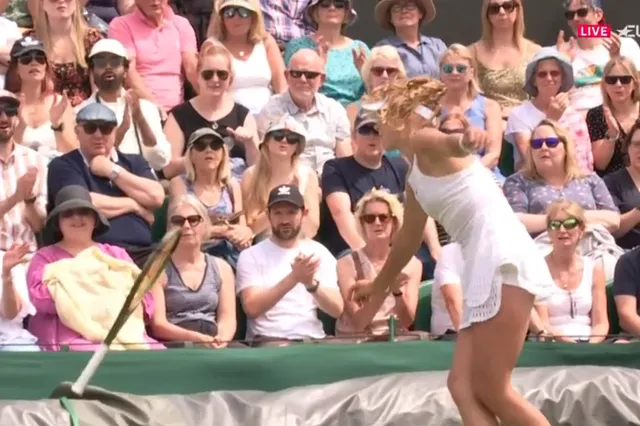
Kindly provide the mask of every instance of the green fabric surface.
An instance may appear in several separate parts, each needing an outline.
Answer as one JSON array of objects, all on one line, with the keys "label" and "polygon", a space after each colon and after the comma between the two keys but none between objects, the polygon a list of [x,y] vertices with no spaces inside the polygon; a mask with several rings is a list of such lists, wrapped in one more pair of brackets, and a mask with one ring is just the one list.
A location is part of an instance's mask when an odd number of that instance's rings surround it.
[{"label": "green fabric surface", "polygon": [[[209,350],[205,349],[177,349],[161,351],[114,351],[106,356],[91,384],[115,391],[146,395],[159,394],[185,394],[221,390],[257,390],[274,391],[295,386],[330,383],[352,378],[401,372],[444,370],[449,368],[454,346],[452,342],[421,341],[398,343],[369,343],[357,345],[324,345],[312,344],[278,348]],[[89,359],[90,353],[67,352],[43,353],[22,353],[0,352],[0,399],[45,399],[60,382],[75,380]],[[527,343],[518,366],[591,365],[628,367],[640,369],[640,358],[638,354],[638,344],[616,345],[611,344],[591,345],[540,343]]]}]

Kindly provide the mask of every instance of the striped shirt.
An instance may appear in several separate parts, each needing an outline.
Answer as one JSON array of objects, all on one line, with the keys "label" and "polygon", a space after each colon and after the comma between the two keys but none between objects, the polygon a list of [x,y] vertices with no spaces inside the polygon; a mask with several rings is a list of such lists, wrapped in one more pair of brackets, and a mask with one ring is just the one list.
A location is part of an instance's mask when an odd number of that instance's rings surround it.
[{"label": "striped shirt", "polygon": [[306,36],[312,34],[315,30],[304,20],[304,11],[312,1],[310,0],[290,0],[286,1],[270,0],[260,0],[262,13],[267,31],[274,37],[280,46],[286,45],[290,40]]},{"label": "striped shirt", "polygon": [[[14,144],[14,149],[6,161],[0,158],[0,169],[2,173],[2,179],[0,187],[0,200],[5,200],[10,197],[16,192],[18,179],[26,173],[30,167],[36,167],[38,171],[38,176],[32,193],[37,196],[35,206],[38,210],[46,211],[47,193],[46,159],[35,151],[19,144]],[[31,228],[25,221],[25,202],[20,202],[0,218],[0,250],[7,251],[13,243],[24,244],[29,244],[32,253],[37,250],[36,236]]]}]

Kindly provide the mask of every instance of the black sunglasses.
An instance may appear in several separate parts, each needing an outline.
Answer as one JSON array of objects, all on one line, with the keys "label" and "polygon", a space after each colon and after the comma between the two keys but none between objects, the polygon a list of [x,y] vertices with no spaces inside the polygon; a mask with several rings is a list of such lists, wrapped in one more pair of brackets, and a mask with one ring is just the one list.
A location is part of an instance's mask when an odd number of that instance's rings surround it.
[{"label": "black sunglasses", "polygon": [[548,228],[552,230],[557,230],[561,227],[564,227],[564,229],[569,230],[575,229],[577,227],[581,224],[581,221],[576,218],[572,217],[564,220],[550,220],[548,223]]},{"label": "black sunglasses", "polygon": [[193,149],[198,152],[202,152],[209,148],[214,151],[218,151],[222,149],[224,145],[224,142],[216,138],[210,139],[203,138],[195,141],[192,145]]},{"label": "black sunglasses", "polygon": [[221,12],[222,16],[225,18],[232,18],[236,16],[236,15],[240,17],[241,18],[246,18],[250,16],[251,12],[251,11],[243,7],[235,6],[228,6],[230,7],[225,7]]},{"label": "black sunglasses", "polygon": [[315,79],[321,75],[322,75],[322,73],[313,71],[297,70],[288,70],[288,74],[293,78],[296,79],[300,79],[304,74],[304,76],[307,80],[311,80]]},{"label": "black sunglasses", "polygon": [[441,132],[445,134],[463,134],[465,133],[465,129],[463,128],[452,128],[454,129],[441,128],[440,131]]},{"label": "black sunglasses", "polygon": [[361,220],[365,223],[369,224],[373,224],[377,219],[381,224],[385,224],[389,222],[392,218],[392,216],[388,214],[365,214],[361,216]]},{"label": "black sunglasses", "polygon": [[396,68],[390,67],[372,67],[371,69],[371,73],[376,76],[379,77],[386,73],[389,77],[393,76],[399,72],[400,71]]},{"label": "black sunglasses", "polygon": [[589,11],[589,7],[583,7],[585,8],[580,8],[576,10],[568,10],[564,12],[564,17],[565,15],[566,20],[570,21],[574,19],[576,15],[580,18],[584,18],[588,15]]},{"label": "black sunglasses", "polygon": [[274,140],[281,143],[285,139],[288,144],[294,145],[295,144],[301,143],[304,139],[302,136],[294,132],[290,132],[285,130],[276,130],[267,134],[266,137]]},{"label": "black sunglasses", "polygon": [[182,227],[187,221],[191,227],[194,227],[201,223],[203,219],[201,215],[190,215],[186,217],[178,215],[175,215],[170,217],[170,223],[175,226]]},{"label": "black sunglasses", "polygon": [[343,0],[323,0],[318,4],[320,8],[329,8],[333,5],[336,9],[345,9],[347,6],[347,1]]},{"label": "black sunglasses", "polygon": [[200,74],[202,78],[206,81],[207,81],[211,80],[214,76],[215,75],[221,81],[225,81],[229,78],[230,72],[226,70],[208,69],[206,70],[202,70]]},{"label": "black sunglasses", "polygon": [[0,115],[4,114],[8,117],[14,117],[18,115],[18,111],[19,107],[15,105],[11,104],[0,104]]},{"label": "black sunglasses", "polygon": [[98,129],[102,135],[109,135],[113,132],[117,125],[113,123],[102,123],[86,122],[81,125],[85,133],[91,135],[95,133]]},{"label": "black sunglasses", "polygon": [[514,1],[506,1],[508,2],[490,4],[487,9],[487,15],[495,15],[499,14],[502,8],[506,13],[510,13],[519,7],[519,4]]},{"label": "black sunglasses", "polygon": [[91,62],[95,68],[107,68],[108,65],[111,68],[118,68],[124,65],[124,58],[117,56],[111,55],[101,56],[99,55],[91,58]]},{"label": "black sunglasses", "polygon": [[631,83],[633,81],[633,77],[630,75],[626,75],[618,76],[614,75],[610,75],[603,78],[606,84],[610,85],[614,85],[618,83],[619,82],[623,85],[627,85]]},{"label": "black sunglasses", "polygon": [[62,212],[60,215],[63,218],[70,218],[76,215],[81,216],[89,216],[94,214],[93,210],[89,208],[77,208],[73,209],[70,209]]},{"label": "black sunglasses", "polygon": [[543,145],[545,145],[549,148],[554,148],[558,146],[560,142],[561,142],[559,138],[555,137],[552,137],[548,138],[541,138],[531,139],[530,144],[531,148],[535,150],[541,149]]},{"label": "black sunglasses", "polygon": [[365,124],[357,129],[357,133],[362,136],[379,136],[379,130],[376,124]]},{"label": "black sunglasses", "polygon": [[34,61],[41,65],[46,64],[47,60],[46,56],[44,52],[36,51],[31,51],[33,52],[28,52],[18,57],[17,60],[21,65],[28,65]]}]

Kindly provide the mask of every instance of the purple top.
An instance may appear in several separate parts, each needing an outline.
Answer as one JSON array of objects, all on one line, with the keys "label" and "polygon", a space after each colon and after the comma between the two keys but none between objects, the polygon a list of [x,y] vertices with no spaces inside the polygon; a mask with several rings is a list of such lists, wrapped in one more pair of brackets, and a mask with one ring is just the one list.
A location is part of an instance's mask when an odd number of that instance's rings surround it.
[{"label": "purple top", "polygon": [[[55,303],[46,284],[42,280],[44,269],[48,264],[64,259],[73,258],[71,254],[57,245],[51,245],[38,250],[31,261],[27,273],[27,283],[30,299],[37,312],[29,321],[29,331],[38,339],[38,343],[44,351],[58,351],[62,345],[68,345],[70,350],[77,351],[94,351],[99,345],[85,339],[78,333],[63,324],[57,314]],[[120,260],[134,263],[125,250],[119,247],[106,244],[97,244],[98,248],[106,254]],[[144,297],[142,303],[146,319],[152,316],[154,309],[154,301],[151,294],[147,293]],[[163,349],[164,347],[145,334],[145,341],[150,344],[153,349]]]},{"label": "purple top", "polygon": [[563,188],[557,188],[547,184],[526,178],[519,172],[508,177],[504,183],[503,190],[510,205],[516,213],[544,214],[549,205],[556,201],[563,200],[577,202],[584,210],[607,210],[619,212],[603,180],[594,173],[580,179],[575,179],[566,184]]}]

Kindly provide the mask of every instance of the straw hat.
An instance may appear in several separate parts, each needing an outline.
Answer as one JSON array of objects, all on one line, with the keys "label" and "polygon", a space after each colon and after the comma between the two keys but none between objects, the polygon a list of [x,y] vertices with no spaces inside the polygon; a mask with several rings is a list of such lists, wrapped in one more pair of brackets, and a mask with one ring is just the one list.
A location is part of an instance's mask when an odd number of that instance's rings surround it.
[{"label": "straw hat", "polygon": [[[394,29],[390,22],[390,9],[397,0],[379,0],[375,9],[375,19],[382,28],[393,32]],[[423,11],[424,15],[419,25],[423,25],[433,21],[436,15],[436,11],[433,0],[415,0],[419,8]]]}]

